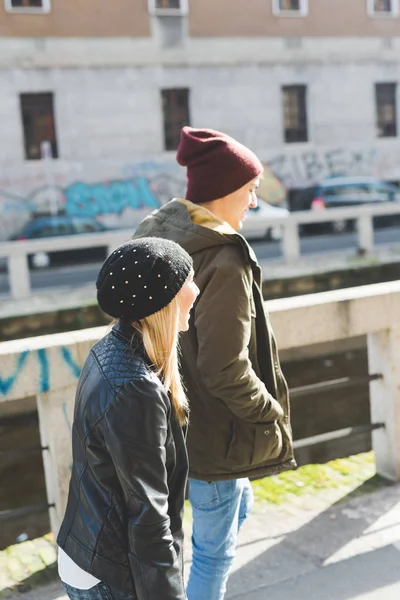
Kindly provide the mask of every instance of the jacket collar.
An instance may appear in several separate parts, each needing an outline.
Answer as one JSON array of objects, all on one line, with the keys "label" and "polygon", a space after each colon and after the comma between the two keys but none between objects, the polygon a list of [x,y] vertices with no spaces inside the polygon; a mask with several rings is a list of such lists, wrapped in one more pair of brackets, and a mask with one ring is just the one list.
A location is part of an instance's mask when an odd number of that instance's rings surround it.
[{"label": "jacket collar", "polygon": [[[112,329],[113,334],[117,337],[131,344],[132,339],[136,342],[136,338],[141,341],[138,333],[132,325],[122,320],[118,320],[115,324]],[[135,342],[133,345],[136,346]]]},{"label": "jacket collar", "polygon": [[185,199],[176,198],[175,200],[185,206],[188,213],[193,224],[202,226],[222,234],[235,235],[235,231],[228,223],[217,216],[205,207]]}]

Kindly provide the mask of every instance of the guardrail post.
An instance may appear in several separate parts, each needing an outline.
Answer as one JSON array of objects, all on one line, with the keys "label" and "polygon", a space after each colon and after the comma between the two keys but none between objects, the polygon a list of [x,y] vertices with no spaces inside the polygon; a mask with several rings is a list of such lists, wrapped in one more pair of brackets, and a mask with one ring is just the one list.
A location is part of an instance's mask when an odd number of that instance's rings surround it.
[{"label": "guardrail post", "polygon": [[42,446],[48,447],[48,450],[43,451],[43,460],[48,504],[53,505],[49,510],[51,528],[56,537],[64,515],[68,493],[72,460],[72,444],[71,440],[72,434],[73,410],[75,401],[76,385],[59,390],[51,390],[36,396],[38,411],[41,442]]},{"label": "guardrail post", "polygon": [[371,416],[372,423],[381,422],[385,423],[385,428],[377,430],[372,433],[373,448],[375,452],[376,469],[378,474],[393,481],[400,481],[400,364],[399,360],[400,352],[400,328],[393,328],[379,332],[367,334],[369,373],[382,373],[382,378],[370,382],[370,394]]},{"label": "guardrail post", "polygon": [[369,253],[373,248],[374,245],[373,226],[372,214],[362,214],[357,219],[358,245],[358,251],[363,254]]},{"label": "guardrail post", "polygon": [[23,254],[8,255],[8,273],[11,295],[12,299],[21,299],[29,297],[31,293],[30,282],[30,275],[28,265],[28,260],[27,255]]},{"label": "guardrail post", "polygon": [[284,224],[284,229],[282,242],[283,248],[283,255],[286,262],[296,261],[300,256],[300,245],[298,225],[297,221],[290,217],[288,217]]}]

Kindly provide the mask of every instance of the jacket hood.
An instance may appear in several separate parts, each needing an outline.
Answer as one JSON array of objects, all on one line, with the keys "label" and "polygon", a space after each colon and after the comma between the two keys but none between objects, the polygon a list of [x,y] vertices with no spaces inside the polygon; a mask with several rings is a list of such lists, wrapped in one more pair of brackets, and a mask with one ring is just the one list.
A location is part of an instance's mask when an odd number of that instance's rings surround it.
[{"label": "jacket hood", "polygon": [[228,244],[237,244],[240,237],[225,221],[220,219],[210,211],[204,207],[182,199],[173,199],[146,217],[136,231],[134,237],[155,236],[167,237],[178,243],[190,254],[212,247]]}]

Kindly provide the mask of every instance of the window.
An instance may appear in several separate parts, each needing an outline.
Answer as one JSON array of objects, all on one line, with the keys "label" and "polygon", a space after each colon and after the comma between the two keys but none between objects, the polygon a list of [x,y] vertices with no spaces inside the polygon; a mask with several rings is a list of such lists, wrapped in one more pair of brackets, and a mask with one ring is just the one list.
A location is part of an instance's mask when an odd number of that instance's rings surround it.
[{"label": "window", "polygon": [[307,16],[308,12],[308,0],[272,0],[272,6],[274,14],[280,16]]},{"label": "window", "polygon": [[150,15],[165,16],[173,16],[186,15],[188,12],[188,0],[148,0],[148,7]]},{"label": "window", "polygon": [[51,8],[50,4],[50,0],[5,0],[5,8],[7,12],[15,12],[38,13],[49,13]]},{"label": "window", "polygon": [[181,128],[186,125],[190,125],[189,106],[189,89],[166,89],[161,91],[162,97],[164,124],[164,132],[165,150],[176,150],[179,144]]},{"label": "window", "polygon": [[284,138],[286,143],[299,142],[304,142],[308,141],[307,124],[306,99],[306,86],[302,85],[291,85],[282,87],[283,114],[284,128]]},{"label": "window", "polygon": [[20,102],[25,148],[25,156],[27,160],[37,160],[41,159],[41,142],[48,141],[51,145],[53,158],[58,158],[58,153],[54,119],[53,100],[53,93],[28,93],[20,95]]},{"label": "window", "polygon": [[395,17],[399,15],[399,0],[367,0],[367,11],[369,16],[376,17]]},{"label": "window", "polygon": [[397,103],[396,101],[397,91],[395,83],[381,83],[375,85],[376,109],[376,117],[377,137],[380,138],[397,136]]}]

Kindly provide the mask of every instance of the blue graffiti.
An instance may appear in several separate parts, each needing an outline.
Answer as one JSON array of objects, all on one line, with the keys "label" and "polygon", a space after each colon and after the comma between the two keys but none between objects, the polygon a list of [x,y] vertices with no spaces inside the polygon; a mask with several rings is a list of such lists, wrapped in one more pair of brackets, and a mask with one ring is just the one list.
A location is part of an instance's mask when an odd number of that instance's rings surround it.
[{"label": "blue graffiti", "polygon": [[76,378],[79,378],[81,370],[81,368],[75,362],[72,357],[71,353],[68,348],[64,347],[61,347],[61,353],[63,358],[65,362],[70,368],[73,374]]},{"label": "blue graffiti", "polygon": [[[0,375],[0,395],[6,396],[13,388],[21,374],[26,364],[30,351],[28,350],[22,352],[18,357],[15,371],[11,376],[2,378]],[[46,349],[40,349],[35,353],[37,357],[39,366],[39,378],[38,387],[39,393],[47,393],[50,389],[50,368],[48,355]],[[69,368],[76,379],[79,378],[81,369],[77,363],[75,362],[69,349],[61,346],[60,351],[65,363]]]},{"label": "blue graffiti", "polygon": [[65,422],[70,433],[72,433],[72,427],[71,423],[69,419],[67,408],[67,404],[68,403],[64,402],[62,404],[62,410]]},{"label": "blue graffiti", "polygon": [[[72,434],[72,426],[68,415],[67,404],[68,403],[64,402],[62,404],[62,411],[64,418],[66,424],[70,434]],[[72,462],[69,466],[69,471],[72,472]]]},{"label": "blue graffiti", "polygon": [[29,349],[20,354],[18,358],[15,372],[10,377],[3,379],[0,376],[0,393],[5,395],[11,390],[18,378],[25,365],[27,359],[29,354]]},{"label": "blue graffiti", "polygon": [[94,184],[90,184],[82,182],[76,182],[72,184],[64,189],[66,214],[73,216],[85,216],[96,217],[97,215],[113,213],[121,214],[127,208],[137,209],[144,208],[155,209],[159,207],[160,203],[150,188],[149,180],[143,177],[137,177],[133,179],[123,180],[117,180]]},{"label": "blue graffiti", "polygon": [[50,388],[49,383],[49,363],[46,351],[45,349],[39,349],[37,353],[40,366],[40,392],[43,393],[48,392]]}]

